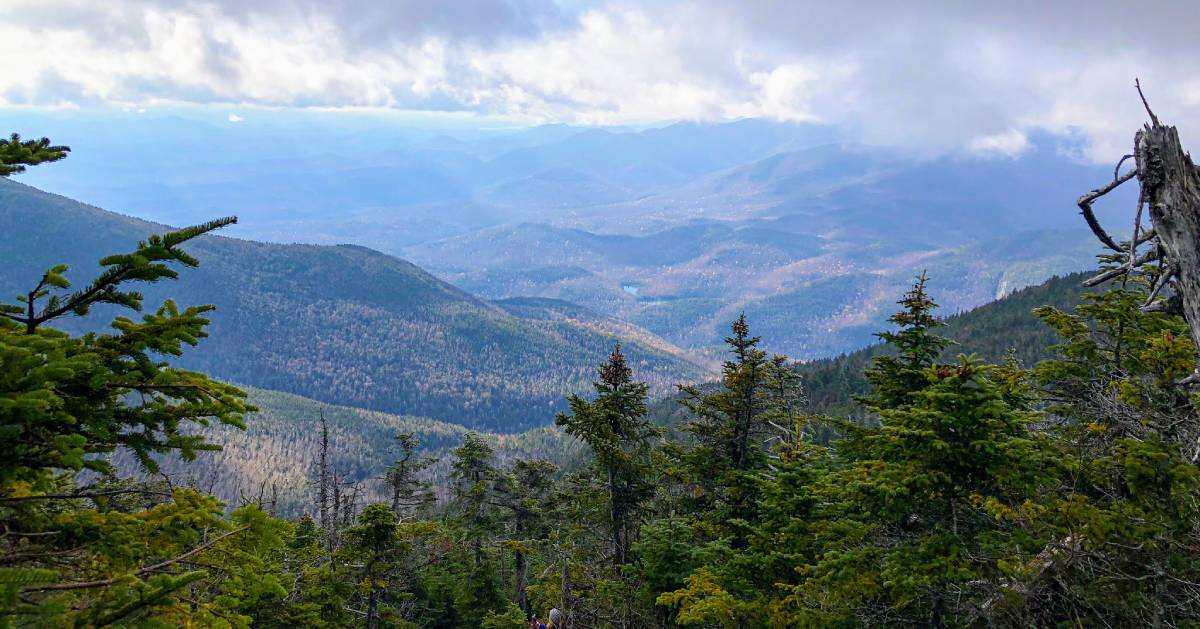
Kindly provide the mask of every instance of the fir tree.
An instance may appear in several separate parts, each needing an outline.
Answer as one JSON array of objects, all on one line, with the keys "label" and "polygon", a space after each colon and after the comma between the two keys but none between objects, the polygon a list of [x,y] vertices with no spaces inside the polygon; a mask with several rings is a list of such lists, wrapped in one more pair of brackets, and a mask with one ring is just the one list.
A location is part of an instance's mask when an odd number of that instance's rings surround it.
[{"label": "fir tree", "polygon": [[903,308],[888,318],[899,330],[882,332],[875,334],[895,351],[895,355],[877,356],[865,375],[871,387],[870,393],[859,398],[859,402],[874,412],[902,406],[910,401],[910,397],[926,385],[925,372],[952,343],[934,332],[943,323],[932,314],[938,306],[926,293],[927,276],[923,271],[911,288],[898,303]]},{"label": "fir tree", "polygon": [[[764,443],[766,434],[772,430],[770,422],[773,414],[771,379],[772,362],[758,346],[761,337],[751,335],[744,312],[731,326],[733,335],[724,339],[733,357],[724,363],[720,389],[709,394],[694,386],[680,387],[684,396],[681,402],[690,416],[681,429],[693,438],[695,445],[679,454],[689,482],[695,485],[697,501],[688,507],[708,512],[710,520],[721,530],[733,530],[735,546],[743,546],[748,510],[753,503],[756,489],[755,472],[766,465],[768,458]],[[780,402],[791,403],[779,397]]]},{"label": "fir tree", "polygon": [[928,333],[937,324],[929,313],[935,306],[924,292],[924,274],[900,303],[905,308],[891,320],[903,326],[898,332],[881,335],[898,349],[895,357],[879,357],[868,374],[875,389],[862,399],[878,415],[879,427],[858,430],[838,445],[845,467],[812,479],[802,491],[811,493],[807,505],[824,504],[826,508],[810,512],[806,528],[816,537],[806,581],[794,586],[789,602],[799,610],[791,619],[811,623],[863,623],[898,622],[937,626],[969,623],[972,606],[981,602],[957,590],[959,584],[997,574],[1007,551],[991,539],[1004,528],[996,515],[1015,513],[1049,481],[1052,468],[1045,446],[1029,429],[1037,414],[1011,403],[1018,399],[991,368],[965,356],[949,366],[934,363],[947,342]]},{"label": "fir tree", "polygon": [[526,592],[529,556],[546,537],[546,515],[556,467],[548,461],[523,459],[515,462],[510,470],[498,479],[496,490],[498,497],[497,505],[505,511],[509,536],[505,544],[513,553],[513,576],[514,602],[526,617],[533,611]]},{"label": "fir tree", "polygon": [[409,432],[398,434],[395,439],[398,456],[385,473],[384,479],[391,492],[391,507],[396,517],[403,520],[419,509],[429,506],[433,501],[433,495],[428,482],[420,476],[434,461],[427,457],[418,457],[417,452],[420,442],[414,433]]},{"label": "fir tree", "polygon": [[490,443],[478,434],[472,432],[465,435],[462,445],[454,450],[450,475],[451,489],[451,514],[466,536],[469,548],[469,564],[460,568],[468,575],[459,602],[464,620],[469,624],[478,625],[486,613],[503,607],[504,601],[500,591],[497,575],[485,552],[485,545],[491,542],[499,532],[500,523],[496,507],[495,484],[499,473],[493,462],[494,450]]},{"label": "fir tree", "polygon": [[387,505],[378,503],[366,506],[358,517],[356,525],[347,529],[345,535],[347,543],[344,553],[349,555],[347,564],[354,570],[361,589],[366,593],[364,627],[368,629],[376,629],[381,626],[381,615],[390,610],[380,608],[389,589],[394,587],[393,583],[402,561],[410,550],[407,544],[400,538],[395,515]]},{"label": "fir tree", "polygon": [[[218,500],[191,489],[117,479],[109,456],[119,448],[132,453],[147,472],[157,470],[156,456],[179,456],[189,461],[202,451],[216,449],[199,429],[214,422],[241,428],[243,415],[252,410],[241,390],[169,363],[203,338],[211,305],[181,309],[171,300],[138,321],[118,315],[110,332],[73,337],[52,327],[66,316],[87,314],[95,304],[110,304],[137,311],[142,307],[142,296],[127,285],[177,277],[172,262],[189,268],[199,263],[179,247],[190,240],[235,221],[230,218],[146,238],[132,253],[103,258],[104,271],[84,288],[71,293],[65,265],[52,267],[14,304],[0,306],[0,510],[0,557],[0,620],[1,624],[67,626],[211,624],[219,617],[240,625],[250,622],[246,612],[262,600],[282,594],[281,567],[272,555],[282,549],[285,525],[250,505],[227,514]],[[61,159],[67,151],[44,140],[22,143],[17,136],[0,143],[0,175],[21,171],[24,166]],[[196,604],[183,604],[192,593],[203,597]],[[216,570],[218,553],[228,563]],[[93,474],[85,479],[75,476],[85,470]]]},{"label": "fir tree", "polygon": [[556,421],[567,433],[584,441],[592,450],[598,470],[605,482],[609,510],[608,525],[611,536],[614,565],[627,564],[634,531],[634,519],[649,491],[647,472],[649,438],[656,433],[646,417],[647,384],[633,381],[632,373],[618,344],[612,352],[608,360],[599,370],[600,380],[594,383],[597,398],[590,402],[576,395],[569,396],[571,414],[558,414]]}]

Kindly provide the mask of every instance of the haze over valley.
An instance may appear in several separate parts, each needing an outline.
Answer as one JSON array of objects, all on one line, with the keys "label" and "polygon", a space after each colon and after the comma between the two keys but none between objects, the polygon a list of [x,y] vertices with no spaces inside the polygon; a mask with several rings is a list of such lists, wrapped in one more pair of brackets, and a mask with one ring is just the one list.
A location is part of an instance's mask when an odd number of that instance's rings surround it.
[{"label": "haze over valley", "polygon": [[[242,220],[228,233],[263,241],[361,245],[408,260],[468,293],[485,299],[548,298],[574,303],[603,316],[625,321],[686,350],[709,356],[720,344],[729,321],[743,310],[755,319],[774,350],[803,360],[832,355],[869,344],[897,294],[915,274],[926,268],[950,311],[970,308],[1049,277],[1090,266],[1096,251],[1075,227],[1074,196],[1104,178],[1107,168],[1084,161],[1078,139],[1041,133],[1019,155],[983,150],[926,155],[851,143],[830,126],[747,120],[724,123],[679,123],[647,128],[587,128],[557,124],[515,129],[414,122],[382,114],[282,114],[250,109],[234,124],[211,112],[189,110],[167,114],[121,112],[24,114],[23,125],[56,131],[63,138],[100,124],[107,131],[86,141],[89,157],[22,178],[105,208],[172,224],[189,224],[234,208]],[[233,146],[256,146],[253,156],[226,151]],[[1121,200],[1103,206],[1108,213],[1122,211]],[[154,143],[142,139],[148,127],[156,132]]]}]

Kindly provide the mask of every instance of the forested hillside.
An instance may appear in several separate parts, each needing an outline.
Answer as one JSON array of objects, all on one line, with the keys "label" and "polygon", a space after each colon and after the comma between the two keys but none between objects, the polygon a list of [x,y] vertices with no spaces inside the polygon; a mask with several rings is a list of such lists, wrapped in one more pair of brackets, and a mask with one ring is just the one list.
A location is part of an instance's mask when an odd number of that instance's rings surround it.
[{"label": "forested hillside", "polygon": [[[200,454],[196,462],[184,463],[168,457],[162,461],[163,469],[177,479],[191,479],[209,492],[231,502],[260,495],[273,496],[281,513],[295,514],[312,502],[321,439],[320,416],[326,418],[331,465],[347,485],[360,487],[362,501],[382,496],[384,470],[396,454],[395,436],[409,432],[419,440],[419,453],[438,461],[427,469],[424,479],[443,489],[449,474],[449,454],[469,430],[453,423],[321,403],[304,397],[248,387],[248,401],[259,409],[247,416],[247,430],[217,426],[204,431],[209,440],[224,447],[221,451]],[[947,362],[960,353],[973,354],[989,362],[1003,362],[1010,354],[1027,367],[1053,355],[1054,331],[1034,315],[1034,309],[1043,306],[1070,308],[1084,292],[1081,274],[1071,274],[1014,293],[995,302],[946,318],[943,335],[955,342],[941,353]],[[866,411],[852,400],[870,389],[864,373],[875,357],[890,354],[888,345],[877,345],[836,358],[794,365],[806,398],[806,411],[833,416],[862,416]],[[495,446],[497,460],[504,465],[521,458],[548,460],[564,471],[575,472],[585,460],[581,442],[552,426],[509,435],[484,435]],[[590,314],[571,303],[534,298],[506,300],[500,304],[515,314],[546,319],[557,317],[586,318]],[[671,395],[652,403],[648,415],[658,425],[676,433],[689,414],[681,403],[687,396]],[[118,457],[119,469],[136,473],[137,463],[127,455]]]},{"label": "forested hillside", "polygon": [[[178,482],[193,484],[233,505],[246,500],[268,499],[279,513],[294,517],[310,510],[315,498],[324,418],[328,441],[328,464],[346,487],[357,487],[359,502],[365,503],[386,498],[384,478],[387,468],[401,454],[396,443],[397,435],[410,434],[417,440],[419,456],[434,460],[422,477],[444,494],[450,471],[450,453],[470,430],[460,425],[429,419],[327,404],[290,394],[246,387],[248,402],[258,409],[246,415],[246,429],[214,425],[202,431],[206,439],[223,449],[200,453],[195,461],[185,462],[175,457],[159,457],[162,471]],[[585,457],[581,445],[552,425],[515,434],[483,434],[495,448],[498,460],[508,464],[517,459],[545,459],[564,469],[576,469]],[[139,463],[126,451],[114,458],[122,473],[137,474]]]},{"label": "forested hillside", "polygon": [[[806,361],[862,348],[887,317],[891,302],[918,270],[928,267],[943,304],[953,310],[972,308],[1020,287],[1087,266],[1093,253],[1088,235],[1075,229],[1072,200],[1110,169],[1076,160],[1076,140],[1030,132],[1019,156],[984,152],[931,156],[856,144],[829,126],[750,119],[726,122],[688,122],[638,129],[556,125],[523,129],[421,131],[363,117],[280,111],[250,117],[251,124],[232,124],[198,115],[164,116],[152,110],[143,114],[27,111],[12,114],[17,127],[88,143],[88,149],[49,173],[29,172],[23,181],[107,208],[175,225],[234,212],[243,219],[229,234],[269,242],[356,243],[411,261],[442,279],[486,300],[534,296],[571,301],[606,316],[631,322],[685,349],[718,349],[728,323],[744,308],[775,350]],[[255,147],[252,159],[227,160],[229,147]]]},{"label": "forested hillside", "polygon": [[[528,310],[509,311],[455,289],[409,263],[362,247],[268,244],[206,235],[187,247],[205,263],[169,288],[153,284],[143,290],[151,301],[171,296],[183,303],[216,304],[207,353],[185,353],[180,363],[230,381],[303,395],[326,402],[436,418],[489,430],[513,432],[548,423],[568,392],[579,390],[590,381],[594,365],[619,341],[656,391],[667,391],[676,383],[706,378],[707,372],[676,347],[639,329],[579,310],[566,317]],[[140,239],[165,229],[2,179],[0,183],[0,247],[6,254],[0,274],[0,294],[12,296],[28,291],[47,267],[67,262],[70,276],[79,280],[91,277],[101,256],[132,247]],[[91,321],[97,325],[111,310],[102,309]]]},{"label": "forested hillside", "polygon": [[[1056,332],[1034,315],[1034,309],[1044,306],[1066,309],[1078,303],[1087,290],[1080,285],[1087,275],[1082,272],[1050,279],[1039,285],[1019,290],[996,301],[946,318],[941,334],[954,343],[943,350],[940,359],[948,362],[959,354],[973,355],[990,363],[1003,363],[1011,357],[1026,368],[1053,356],[1053,347],[1057,340]],[[866,393],[870,385],[864,373],[876,357],[890,354],[893,350],[886,344],[875,344],[866,348],[836,357],[803,363],[797,366],[811,409],[815,412],[834,415],[859,414],[863,411],[853,400],[854,396]]]}]

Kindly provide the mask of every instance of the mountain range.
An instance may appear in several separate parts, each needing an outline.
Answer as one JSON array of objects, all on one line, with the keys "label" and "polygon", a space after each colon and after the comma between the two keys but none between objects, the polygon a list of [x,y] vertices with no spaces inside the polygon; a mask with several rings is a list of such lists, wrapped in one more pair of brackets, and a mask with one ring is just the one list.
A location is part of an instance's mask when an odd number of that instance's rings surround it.
[{"label": "mountain range", "polygon": [[[968,309],[1051,276],[1091,266],[1097,249],[1073,210],[1075,197],[1112,177],[1110,168],[1082,162],[1072,136],[1033,135],[1021,154],[969,153],[926,155],[847,143],[828,126],[748,120],[719,124],[685,122],[645,129],[548,126],[519,129],[422,128],[370,116],[247,113],[238,125],[194,115],[113,115],[97,138],[83,133],[98,128],[62,114],[45,113],[17,122],[79,147],[70,160],[22,176],[28,181],[121,211],[173,224],[198,222],[234,209],[243,219],[229,234],[273,242],[354,243],[411,261],[440,279],[485,300],[537,297],[575,303],[606,319],[626,321],[682,349],[712,356],[732,319],[745,310],[773,349],[804,360],[831,356],[866,345],[887,316],[889,299],[924,268],[948,310]],[[1125,212],[1133,202],[1117,192],[1100,209],[1103,219]]]},{"label": "mountain range", "polygon": [[[645,331],[573,305],[546,300],[485,301],[447,284],[408,262],[361,246],[283,245],[216,236],[203,237],[185,246],[202,264],[183,272],[178,280],[144,287],[148,307],[171,297],[182,305],[216,304],[204,350],[185,353],[180,364],[238,383],[305,395],[321,401],[404,414],[435,417],[466,426],[509,432],[546,424],[564,405],[564,395],[588,387],[597,367],[618,342],[655,391],[667,392],[675,383],[707,378],[708,366],[685,351]],[[138,240],[169,228],[92,207],[7,180],[0,180],[0,246],[6,260],[0,271],[0,294],[24,294],[52,264],[68,263],[75,283],[82,284],[98,271],[97,260],[106,255],[132,250]],[[112,310],[100,309],[75,326],[93,330],[111,318]]]}]

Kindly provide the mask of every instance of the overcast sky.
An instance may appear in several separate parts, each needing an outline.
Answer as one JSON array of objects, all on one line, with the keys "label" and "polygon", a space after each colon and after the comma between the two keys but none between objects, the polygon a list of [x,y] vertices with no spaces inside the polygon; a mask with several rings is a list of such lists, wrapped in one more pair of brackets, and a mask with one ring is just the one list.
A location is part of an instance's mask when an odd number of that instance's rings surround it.
[{"label": "overcast sky", "polygon": [[271,107],[376,108],[447,111],[509,117],[531,123],[620,124],[755,117],[834,124],[864,143],[937,151],[962,149],[1017,154],[1036,130],[1079,136],[1093,159],[1105,162],[1124,152],[1144,115],[1132,86],[1139,76],[1159,116],[1185,129],[1200,126],[1200,2],[1019,1],[985,2],[586,2],[543,0],[218,0],[205,3],[187,0],[2,0],[0,8],[0,104],[43,107],[168,107],[179,103]]}]

